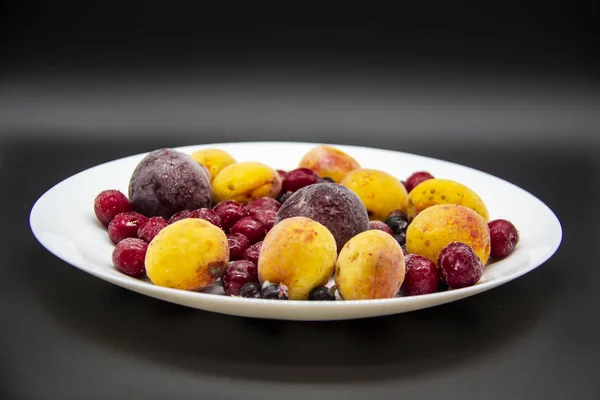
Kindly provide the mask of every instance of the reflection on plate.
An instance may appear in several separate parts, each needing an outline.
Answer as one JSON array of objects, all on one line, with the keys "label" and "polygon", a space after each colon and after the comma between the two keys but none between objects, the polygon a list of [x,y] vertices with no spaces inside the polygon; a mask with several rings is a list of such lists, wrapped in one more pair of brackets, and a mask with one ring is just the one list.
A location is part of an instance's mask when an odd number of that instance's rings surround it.
[{"label": "reflection on plate", "polygon": [[[130,176],[136,165],[146,154],[141,154],[102,164],[77,174],[56,185],[42,196],[33,207],[30,218],[32,231],[41,244],[59,258],[101,279],[145,295],[186,306],[209,311],[239,316],[276,319],[303,320],[334,320],[370,317],[413,311],[454,301],[489,290],[519,277],[539,266],[552,256],[561,243],[562,232],[558,219],[546,205],[529,193],[501,179],[476,170],[448,162],[415,155],[371,148],[334,145],[352,156],[364,167],[384,170],[402,179],[419,170],[429,170],[434,176],[457,180],[475,190],[487,205],[491,219],[504,218],[513,222],[520,230],[520,241],[516,250],[507,258],[488,265],[480,282],[472,287],[427,295],[379,300],[322,302],[262,300],[228,297],[213,294],[220,289],[214,287],[201,292],[190,292],[155,286],[147,280],[131,278],[115,270],[111,261],[113,246],[105,230],[96,219],[93,210],[93,198],[104,189],[116,189],[126,193]],[[295,168],[303,155],[317,144],[309,143],[248,142],[244,143],[228,143],[176,148],[189,154],[198,149],[206,147],[218,147],[230,153],[239,161],[260,161],[274,168],[289,170]]]}]

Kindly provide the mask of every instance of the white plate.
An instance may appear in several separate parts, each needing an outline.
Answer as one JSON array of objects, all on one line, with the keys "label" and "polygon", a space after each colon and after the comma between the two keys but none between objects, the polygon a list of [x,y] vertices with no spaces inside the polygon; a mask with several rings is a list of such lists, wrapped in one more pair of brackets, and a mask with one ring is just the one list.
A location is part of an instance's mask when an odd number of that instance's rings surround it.
[{"label": "white plate", "polygon": [[[96,219],[93,210],[93,200],[98,193],[106,189],[117,189],[127,194],[129,177],[145,153],[106,163],[81,172],[54,186],[35,203],[30,216],[30,223],[33,233],[43,246],[58,257],[82,270],[111,283],[152,297],[194,308],[239,316],[275,319],[304,320],[337,320],[379,316],[407,312],[455,301],[491,289],[521,276],[542,264],[554,254],[561,242],[562,230],[558,219],[546,205],[529,193],[501,179],[473,169],[444,161],[404,153],[361,147],[334,145],[351,155],[364,167],[384,170],[402,179],[419,170],[427,170],[437,177],[456,180],[470,187],[480,195],[488,207],[491,219],[504,218],[513,222],[520,231],[520,241],[517,248],[508,258],[487,266],[480,282],[472,287],[427,295],[379,300],[326,302],[286,301],[234,298],[213,294],[211,289],[204,292],[191,292],[155,286],[147,280],[131,278],[115,270],[111,261],[113,247],[105,230]],[[254,143],[229,143],[182,147],[176,149],[189,154],[198,148],[217,147],[229,152],[239,161],[261,161],[275,168],[289,170],[295,168],[303,155],[317,144],[303,143],[258,142]]]}]

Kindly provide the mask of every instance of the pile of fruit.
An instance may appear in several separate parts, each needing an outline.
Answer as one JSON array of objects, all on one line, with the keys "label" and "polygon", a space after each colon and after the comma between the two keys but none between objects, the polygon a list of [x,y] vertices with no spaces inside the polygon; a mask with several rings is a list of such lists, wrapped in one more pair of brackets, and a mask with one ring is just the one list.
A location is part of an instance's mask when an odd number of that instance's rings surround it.
[{"label": "pile of fruit", "polygon": [[514,224],[502,219],[490,221],[486,205],[473,190],[456,181],[436,178],[424,171],[415,172],[404,182],[384,171],[363,168],[349,155],[331,146],[316,146],[302,158],[297,169],[290,171],[276,170],[260,162],[238,162],[227,152],[217,149],[201,149],[189,155],[172,149],[159,149],[148,154],[136,167],[129,182],[128,196],[116,190],[104,190],[94,200],[96,218],[108,229],[108,236],[115,245],[111,260],[118,270],[132,277],[147,277],[156,285],[183,290],[199,291],[220,283],[226,295],[250,298],[327,301],[376,299],[420,295],[467,287],[478,283],[489,260],[508,256],[518,244],[519,234]]}]

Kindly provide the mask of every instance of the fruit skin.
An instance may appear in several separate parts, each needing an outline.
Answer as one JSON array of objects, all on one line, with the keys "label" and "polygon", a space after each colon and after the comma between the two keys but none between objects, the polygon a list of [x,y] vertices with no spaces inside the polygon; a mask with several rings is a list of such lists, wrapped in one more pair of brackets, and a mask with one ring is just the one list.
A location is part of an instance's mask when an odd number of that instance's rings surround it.
[{"label": "fruit skin", "polygon": [[145,261],[147,275],[155,285],[184,290],[197,291],[210,285],[221,276],[229,260],[229,253],[227,237],[223,231],[211,223],[202,219],[192,218],[178,221],[161,230],[148,247]]},{"label": "fruit skin", "polygon": [[261,288],[259,284],[255,282],[247,282],[240,288],[239,295],[240,297],[249,298],[260,298]]},{"label": "fruit skin", "polygon": [[315,301],[334,301],[336,300],[334,292],[335,292],[335,289],[331,289],[325,286],[319,286],[312,289],[308,297],[308,300]]},{"label": "fruit skin", "polygon": [[404,281],[401,287],[400,292],[405,296],[411,296],[435,293],[439,291],[440,277],[436,264],[424,257],[414,254],[410,254],[405,257],[406,272]]},{"label": "fruit skin", "polygon": [[282,184],[282,192],[294,192],[306,186],[319,182],[321,179],[318,174],[314,171],[310,169],[306,168],[299,168],[288,172],[283,179]]},{"label": "fruit skin", "polygon": [[393,236],[394,234],[392,230],[388,225],[383,222],[379,221],[370,221],[369,225],[369,229],[372,230],[379,230],[387,233]]},{"label": "fruit skin", "polygon": [[314,171],[321,177],[327,177],[331,179],[336,183],[340,183],[347,173],[360,168],[360,164],[353,158],[344,152],[331,146],[321,145],[312,149],[304,155],[299,164],[299,168],[308,168]]},{"label": "fruit skin", "polygon": [[185,218],[198,218],[203,219],[207,221],[220,228],[222,228],[222,223],[220,218],[215,211],[209,208],[202,208],[191,211],[189,214],[187,214]]},{"label": "fruit skin", "polygon": [[490,230],[491,246],[490,256],[496,258],[506,257],[514,250],[519,240],[519,233],[516,227],[509,221],[502,219],[499,219],[489,222],[488,226]]},{"label": "fruit skin", "polygon": [[111,221],[108,226],[108,236],[115,245],[126,238],[138,238],[138,231],[140,227],[147,223],[148,218],[143,215],[136,212],[127,212],[116,215]]},{"label": "fruit skin", "polygon": [[250,246],[250,240],[244,235],[240,233],[230,233],[226,235],[228,241],[229,251],[229,261],[235,261],[243,259],[245,253]]},{"label": "fruit skin", "polygon": [[341,182],[342,185],[347,187],[356,193],[366,207],[370,220],[374,220],[385,221],[391,212],[395,210],[399,210],[406,211],[407,205],[407,192],[401,182],[391,175],[382,171],[371,169],[358,169],[348,173]]},{"label": "fruit skin", "polygon": [[168,219],[169,224],[171,224],[180,220],[188,217],[191,212],[191,210],[181,210],[171,216],[169,220]]},{"label": "fruit skin", "polygon": [[241,204],[235,201],[231,200],[227,200],[216,205],[213,210],[219,217],[221,221],[222,228],[226,233],[237,222],[244,217],[248,215],[248,212],[245,207]]},{"label": "fruit skin", "polygon": [[139,227],[137,234],[138,237],[148,243],[150,243],[155,236],[165,227],[169,225],[169,224],[164,218],[160,217],[150,217],[144,224]]},{"label": "fruit skin", "polygon": [[280,206],[279,202],[273,198],[269,197],[263,197],[252,201],[247,204],[246,208],[249,212],[255,210],[272,210],[276,212],[279,210]]},{"label": "fruit skin", "polygon": [[149,153],[136,167],[129,182],[129,197],[136,211],[148,217],[157,216],[169,218],[177,212],[183,210],[210,207],[212,199],[210,180],[208,172],[188,155],[171,149],[159,149]]},{"label": "fruit skin", "polygon": [[340,253],[336,263],[335,274],[335,281],[339,292],[344,300],[358,300],[392,298],[397,295],[405,276],[405,261],[401,247],[391,235],[378,230],[370,230],[359,234],[348,241]]},{"label": "fruit skin", "polygon": [[258,263],[258,274],[261,285],[268,281],[274,283],[283,283],[289,288],[289,298],[293,300],[306,300],[313,287],[325,285],[333,273],[337,254],[335,239],[325,226],[308,218],[302,217],[292,217],[277,223],[266,236],[262,243]]},{"label": "fruit skin", "polygon": [[245,251],[244,256],[243,258],[246,260],[251,261],[257,265],[258,265],[258,262],[263,241],[261,241],[252,245]]},{"label": "fruit skin", "polygon": [[249,211],[250,216],[256,219],[261,222],[264,228],[265,234],[273,227],[277,216],[277,211],[270,209],[254,209]]},{"label": "fruit skin", "polygon": [[483,273],[483,265],[478,257],[470,246],[464,243],[458,242],[452,242],[445,247],[440,253],[437,264],[441,277],[450,289],[457,289],[475,285],[480,279]]},{"label": "fruit skin", "polygon": [[106,228],[113,218],[120,213],[129,212],[133,211],[133,205],[123,193],[117,190],[105,190],[97,195],[94,201],[94,211],[97,218]]},{"label": "fruit skin", "polygon": [[341,185],[327,182],[321,182],[303,188],[294,193],[279,209],[275,222],[275,226],[287,218],[300,216],[309,218],[318,222],[326,227],[334,235],[338,252],[342,249],[346,242],[356,235],[369,229],[369,220],[366,209],[356,194],[349,189]]},{"label": "fruit skin", "polygon": [[436,264],[441,250],[452,242],[456,241],[465,243],[472,247],[481,260],[482,264],[486,266],[489,256],[491,247],[489,230],[486,221],[478,214],[469,208],[460,205],[448,204],[431,206],[418,214],[408,227],[406,235],[406,245],[408,253],[422,255]]},{"label": "fruit skin", "polygon": [[120,271],[127,275],[134,277],[140,277],[146,274],[145,267],[145,256],[149,245],[141,239],[133,238],[126,238],[118,243],[113,250],[112,257],[113,265]]},{"label": "fruit skin", "polygon": [[407,213],[410,220],[414,219],[418,214],[429,207],[438,204],[455,204],[464,206],[474,210],[487,222],[489,221],[489,214],[486,206],[482,199],[472,190],[463,184],[447,179],[429,179],[424,181],[412,190],[408,196],[408,206]]},{"label": "fruit skin", "polygon": [[405,187],[408,193],[409,193],[417,186],[422,182],[429,179],[434,179],[434,176],[429,173],[430,172],[424,171],[419,171],[414,173],[408,178],[404,184]]},{"label": "fruit skin", "polygon": [[230,262],[225,270],[221,279],[222,281],[223,289],[226,295],[238,296],[240,294],[240,290],[243,285],[247,283],[258,283],[257,268],[255,264],[246,260],[235,261]]},{"label": "fruit skin", "polygon": [[232,164],[222,169],[212,182],[213,198],[216,204],[226,200],[234,200],[244,205],[248,204],[250,201],[264,197],[270,197],[274,198],[280,193],[282,181],[277,171],[264,164],[257,162],[242,162],[240,163]]},{"label": "fruit skin", "polygon": [[241,219],[230,229],[230,233],[238,233],[242,234],[248,238],[251,244],[253,244],[263,240],[266,234],[265,228],[261,221],[253,217],[249,216]]},{"label": "fruit skin", "polygon": [[193,160],[205,167],[210,175],[211,182],[222,169],[237,162],[234,157],[225,151],[218,149],[210,148],[208,149],[201,149],[194,152],[190,155]]}]

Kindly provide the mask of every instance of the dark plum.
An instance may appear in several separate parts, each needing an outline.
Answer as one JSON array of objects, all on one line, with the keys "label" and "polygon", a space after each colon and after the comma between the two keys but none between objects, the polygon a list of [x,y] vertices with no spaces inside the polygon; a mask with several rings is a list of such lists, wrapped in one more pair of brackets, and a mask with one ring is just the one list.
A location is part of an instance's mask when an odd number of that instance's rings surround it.
[{"label": "dark plum", "polygon": [[298,168],[287,173],[283,179],[282,186],[282,192],[295,192],[300,189],[309,185],[311,185],[321,181],[321,179],[318,174],[314,171],[308,168]]},{"label": "dark plum", "polygon": [[112,260],[115,267],[120,271],[132,277],[140,277],[146,274],[145,265],[145,258],[148,246],[146,242],[140,239],[134,238],[126,238],[118,243],[115,247],[112,254]]},{"label": "dark plum", "polygon": [[403,295],[410,296],[420,295],[434,293],[438,292],[439,288],[440,279],[437,267],[432,261],[422,256],[414,254],[410,254],[405,257],[406,272],[405,277],[400,290]]},{"label": "dark plum", "polygon": [[150,243],[155,236],[164,228],[170,224],[162,217],[151,217],[144,223],[139,227],[137,234],[138,238]]},{"label": "dark plum", "polygon": [[233,200],[229,200],[218,203],[213,209],[220,219],[221,220],[222,228],[227,233],[233,225],[237,222],[244,217],[248,215],[248,212],[242,204],[237,202]]},{"label": "dark plum", "polygon": [[499,258],[508,256],[515,248],[519,240],[519,233],[516,227],[509,221],[501,219],[490,221],[488,225],[490,233],[491,247],[490,256],[494,258]]},{"label": "dark plum", "polygon": [[239,295],[240,290],[243,285],[249,282],[259,283],[256,264],[246,260],[235,261],[229,262],[221,278],[222,283],[225,294],[230,296],[232,295],[236,296]]},{"label": "dark plum", "polygon": [[240,297],[249,298],[260,298],[260,296],[261,288],[259,284],[255,282],[247,282],[240,288],[239,295]]},{"label": "dark plum", "polygon": [[475,285],[480,279],[483,273],[483,265],[480,259],[470,246],[461,242],[450,242],[441,252],[439,256],[437,265],[441,276],[450,289],[455,289],[467,287]]},{"label": "dark plum", "polygon": [[126,238],[138,238],[138,228],[147,222],[148,218],[136,212],[127,212],[119,214],[113,218],[108,227],[108,235],[112,242],[116,244]]},{"label": "dark plum", "polygon": [[190,212],[185,218],[197,218],[205,220],[222,229],[222,223],[220,218],[215,211],[209,208],[200,208],[202,209],[197,209]]},{"label": "dark plum", "polygon": [[252,262],[258,266],[258,262],[261,248],[263,242],[259,241],[248,248],[244,254],[244,259],[245,259]]},{"label": "dark plum", "polygon": [[281,207],[278,212],[275,224],[287,218],[302,216],[318,222],[325,226],[333,235],[336,241],[337,249],[339,253],[347,241],[358,234],[369,229],[369,219],[366,208],[357,195],[349,189],[341,185],[335,183],[321,182],[304,187],[293,194]]},{"label": "dark plum", "polygon": [[420,171],[412,174],[404,183],[405,189],[406,187],[407,192],[411,192],[414,188],[424,181],[430,179],[435,179],[433,178],[435,177],[428,172],[424,171]]},{"label": "dark plum", "polygon": [[393,236],[394,234],[392,230],[388,225],[381,221],[370,221],[369,224],[369,230],[379,230],[387,233]]},{"label": "dark plum", "polygon": [[229,261],[235,261],[243,259],[245,253],[251,244],[249,239],[244,235],[240,233],[230,233],[226,235],[228,241],[229,251]]},{"label": "dark plum", "polygon": [[288,300],[288,289],[286,285],[282,283],[280,284],[274,284],[269,282],[265,282],[261,290],[260,295],[261,298],[265,299]]},{"label": "dark plum", "polygon": [[123,193],[117,190],[105,190],[98,194],[94,201],[94,211],[97,218],[106,228],[112,219],[117,215],[121,213],[133,211],[133,205]]},{"label": "dark plum", "polygon": [[276,212],[280,209],[280,203],[276,200],[272,198],[268,197],[263,197],[252,201],[246,205],[246,209],[250,212],[254,210],[272,210]]},{"label": "dark plum", "polygon": [[210,177],[206,169],[201,166],[187,154],[171,149],[159,149],[149,153],[136,167],[129,182],[129,197],[136,211],[148,216],[161,216],[167,219],[180,210],[210,207],[212,200]]},{"label": "dark plum", "polygon": [[254,217],[249,216],[241,219],[234,225],[230,228],[230,233],[240,233],[246,236],[250,241],[253,244],[262,240],[263,240],[266,234],[265,227],[261,221]]},{"label": "dark plum", "polygon": [[308,298],[308,300],[315,301],[335,301],[335,289],[331,289],[325,286],[317,286],[310,291]]}]

